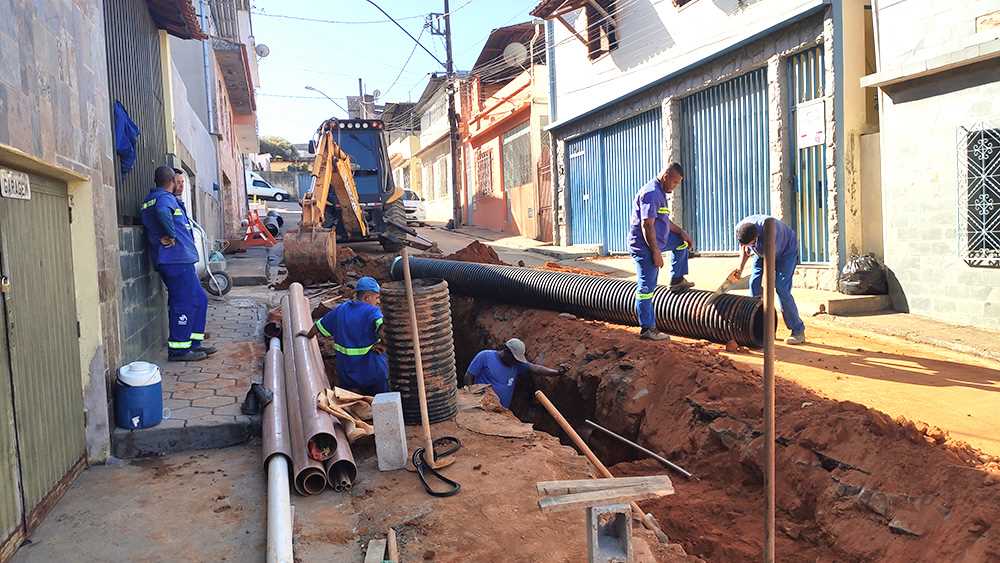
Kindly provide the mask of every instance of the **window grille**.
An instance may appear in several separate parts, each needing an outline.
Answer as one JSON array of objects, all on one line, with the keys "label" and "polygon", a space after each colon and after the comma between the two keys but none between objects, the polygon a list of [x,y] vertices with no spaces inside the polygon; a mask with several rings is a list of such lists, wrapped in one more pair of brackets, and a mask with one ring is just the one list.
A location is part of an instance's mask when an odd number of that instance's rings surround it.
[{"label": "window grille", "polygon": [[1000,268],[1000,128],[993,124],[980,123],[970,127],[961,127],[958,134],[959,188],[958,206],[959,216],[959,253],[970,266]]}]

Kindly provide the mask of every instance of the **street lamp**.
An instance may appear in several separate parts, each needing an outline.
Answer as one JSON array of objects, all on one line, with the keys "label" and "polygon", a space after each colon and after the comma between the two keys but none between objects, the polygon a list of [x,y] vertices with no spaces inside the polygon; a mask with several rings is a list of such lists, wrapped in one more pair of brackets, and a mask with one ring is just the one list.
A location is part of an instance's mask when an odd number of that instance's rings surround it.
[{"label": "street lamp", "polygon": [[343,111],[349,114],[348,110],[343,107],[339,103],[322,91],[310,85],[306,85],[304,89],[316,92],[320,94],[331,102]]}]

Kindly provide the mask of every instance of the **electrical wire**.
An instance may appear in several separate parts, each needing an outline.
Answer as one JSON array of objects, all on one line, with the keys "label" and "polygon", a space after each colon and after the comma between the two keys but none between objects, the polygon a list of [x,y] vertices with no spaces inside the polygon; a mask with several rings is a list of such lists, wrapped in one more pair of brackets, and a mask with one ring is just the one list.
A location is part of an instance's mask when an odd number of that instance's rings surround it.
[{"label": "electrical wire", "polygon": [[[415,43],[410,53],[404,62],[402,66],[390,85],[386,90],[382,92],[382,96],[383,100],[388,94],[397,83],[410,62],[416,51],[418,45]],[[417,41],[419,41],[427,27],[426,24],[421,30],[417,37]]]},{"label": "electrical wire", "polygon": [[[392,19],[374,20],[337,20],[281,14],[270,13],[259,9],[249,11],[252,15],[282,19],[320,23],[342,25],[366,25],[375,24],[392,23]],[[405,16],[394,18],[398,21],[426,18],[426,14],[414,14],[416,15]],[[463,4],[451,10],[448,15],[455,13],[469,5],[473,0],[466,0]]]}]

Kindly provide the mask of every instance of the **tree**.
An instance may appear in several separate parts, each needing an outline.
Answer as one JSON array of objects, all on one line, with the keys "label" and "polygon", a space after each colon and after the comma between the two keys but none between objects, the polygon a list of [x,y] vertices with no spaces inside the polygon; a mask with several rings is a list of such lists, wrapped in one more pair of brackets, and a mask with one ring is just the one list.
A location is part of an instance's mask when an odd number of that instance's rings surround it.
[{"label": "tree", "polygon": [[280,158],[287,161],[294,160],[298,155],[297,151],[290,141],[282,137],[276,136],[266,136],[259,139],[260,149],[260,153],[270,153],[273,157]]}]

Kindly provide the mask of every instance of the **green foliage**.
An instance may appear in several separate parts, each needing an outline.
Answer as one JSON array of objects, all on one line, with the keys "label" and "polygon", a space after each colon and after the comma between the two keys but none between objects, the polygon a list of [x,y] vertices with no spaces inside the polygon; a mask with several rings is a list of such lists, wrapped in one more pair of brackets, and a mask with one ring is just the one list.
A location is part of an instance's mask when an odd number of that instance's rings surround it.
[{"label": "green foliage", "polygon": [[282,137],[274,136],[266,136],[259,139],[260,149],[260,154],[269,153],[274,157],[286,160],[294,160],[298,155],[297,151],[290,141]]}]

